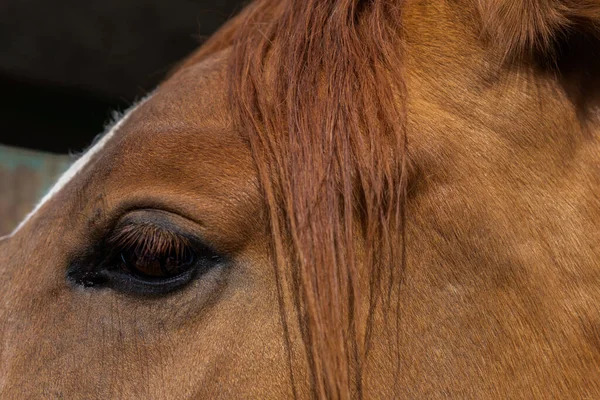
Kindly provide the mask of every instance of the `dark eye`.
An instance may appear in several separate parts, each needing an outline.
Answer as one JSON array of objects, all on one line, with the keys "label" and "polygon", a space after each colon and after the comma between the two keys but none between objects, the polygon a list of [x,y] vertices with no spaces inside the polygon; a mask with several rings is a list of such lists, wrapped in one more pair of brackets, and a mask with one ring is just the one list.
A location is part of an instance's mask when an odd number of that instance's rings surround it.
[{"label": "dark eye", "polygon": [[138,249],[128,249],[121,252],[121,260],[125,269],[141,277],[151,278],[170,278],[179,275],[191,266],[194,261],[194,254],[189,248],[185,248],[178,252],[172,250],[166,253],[160,254],[151,253]]},{"label": "dark eye", "polygon": [[158,217],[153,213],[154,220],[149,221],[127,220],[117,226],[94,252],[93,256],[97,261],[86,258],[72,264],[67,273],[69,280],[80,286],[89,287],[109,287],[122,292],[137,294],[166,294],[184,286],[209,269],[221,264],[222,258],[192,235],[183,231],[177,226],[170,223],[168,218],[159,213]]},{"label": "dark eye", "polygon": [[125,243],[116,243],[116,247],[123,247],[120,253],[120,267],[124,270],[141,278],[152,279],[171,278],[180,275],[193,266],[195,259],[195,253],[188,240],[171,233],[164,232],[153,227],[137,228],[131,238],[126,237],[120,240]]}]

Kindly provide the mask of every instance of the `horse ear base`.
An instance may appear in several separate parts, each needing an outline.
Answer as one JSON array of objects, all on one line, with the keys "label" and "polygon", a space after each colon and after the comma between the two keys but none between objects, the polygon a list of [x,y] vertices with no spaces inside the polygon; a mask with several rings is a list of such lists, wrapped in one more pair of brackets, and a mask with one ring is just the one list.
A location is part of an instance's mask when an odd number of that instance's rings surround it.
[{"label": "horse ear base", "polygon": [[477,0],[482,21],[484,34],[493,46],[497,48],[502,58],[506,60],[522,59],[529,56],[553,58],[561,51],[560,47],[568,44],[571,38],[579,38],[584,36],[600,42],[600,0],[531,0],[527,1],[517,0]]}]

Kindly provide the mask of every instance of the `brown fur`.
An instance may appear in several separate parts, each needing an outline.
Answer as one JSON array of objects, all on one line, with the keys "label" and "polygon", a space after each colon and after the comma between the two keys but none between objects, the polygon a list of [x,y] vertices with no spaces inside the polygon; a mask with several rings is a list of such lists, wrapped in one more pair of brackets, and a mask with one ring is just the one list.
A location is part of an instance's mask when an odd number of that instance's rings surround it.
[{"label": "brown fur", "polygon": [[[183,398],[590,398],[600,397],[600,349],[598,309],[600,302],[600,201],[598,97],[596,71],[600,3],[593,1],[457,1],[256,0],[186,61],[132,117],[101,155],[15,236],[0,242],[0,262],[7,272],[2,298],[1,396]],[[170,222],[202,239],[233,261],[232,268],[207,274],[189,287],[160,300],[136,299],[110,291],[77,290],[64,283],[64,268],[133,209],[168,211]],[[139,227],[122,238],[126,243],[143,242],[157,232]],[[175,238],[159,235],[160,242],[173,246]]]}]

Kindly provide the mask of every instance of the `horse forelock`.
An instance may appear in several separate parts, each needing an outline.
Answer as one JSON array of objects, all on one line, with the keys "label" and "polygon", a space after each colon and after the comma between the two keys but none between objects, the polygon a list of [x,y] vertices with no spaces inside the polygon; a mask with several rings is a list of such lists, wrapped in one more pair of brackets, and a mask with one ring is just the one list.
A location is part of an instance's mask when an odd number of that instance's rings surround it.
[{"label": "horse forelock", "polygon": [[[232,45],[230,100],[239,129],[246,135],[251,146],[270,214],[282,321],[285,331],[292,322],[283,310],[294,308],[302,335],[309,367],[313,394],[335,398],[348,398],[361,393],[362,369],[367,357],[369,334],[375,308],[394,306],[403,269],[403,220],[409,161],[406,149],[404,97],[400,5],[384,1],[281,1],[263,0],[254,3],[218,34],[187,63],[192,63],[221,48]],[[294,383],[293,357],[288,338],[290,376]]]}]

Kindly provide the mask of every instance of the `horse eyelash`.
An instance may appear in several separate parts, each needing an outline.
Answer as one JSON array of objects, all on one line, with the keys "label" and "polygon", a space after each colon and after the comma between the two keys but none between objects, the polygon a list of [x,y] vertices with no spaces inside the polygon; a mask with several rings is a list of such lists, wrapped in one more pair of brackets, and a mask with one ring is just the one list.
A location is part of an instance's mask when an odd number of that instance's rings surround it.
[{"label": "horse eyelash", "polygon": [[171,253],[181,255],[191,247],[190,241],[183,236],[151,224],[131,224],[119,229],[115,236],[109,239],[109,244],[111,248],[125,250],[133,250],[138,251],[144,254],[162,254]]}]

